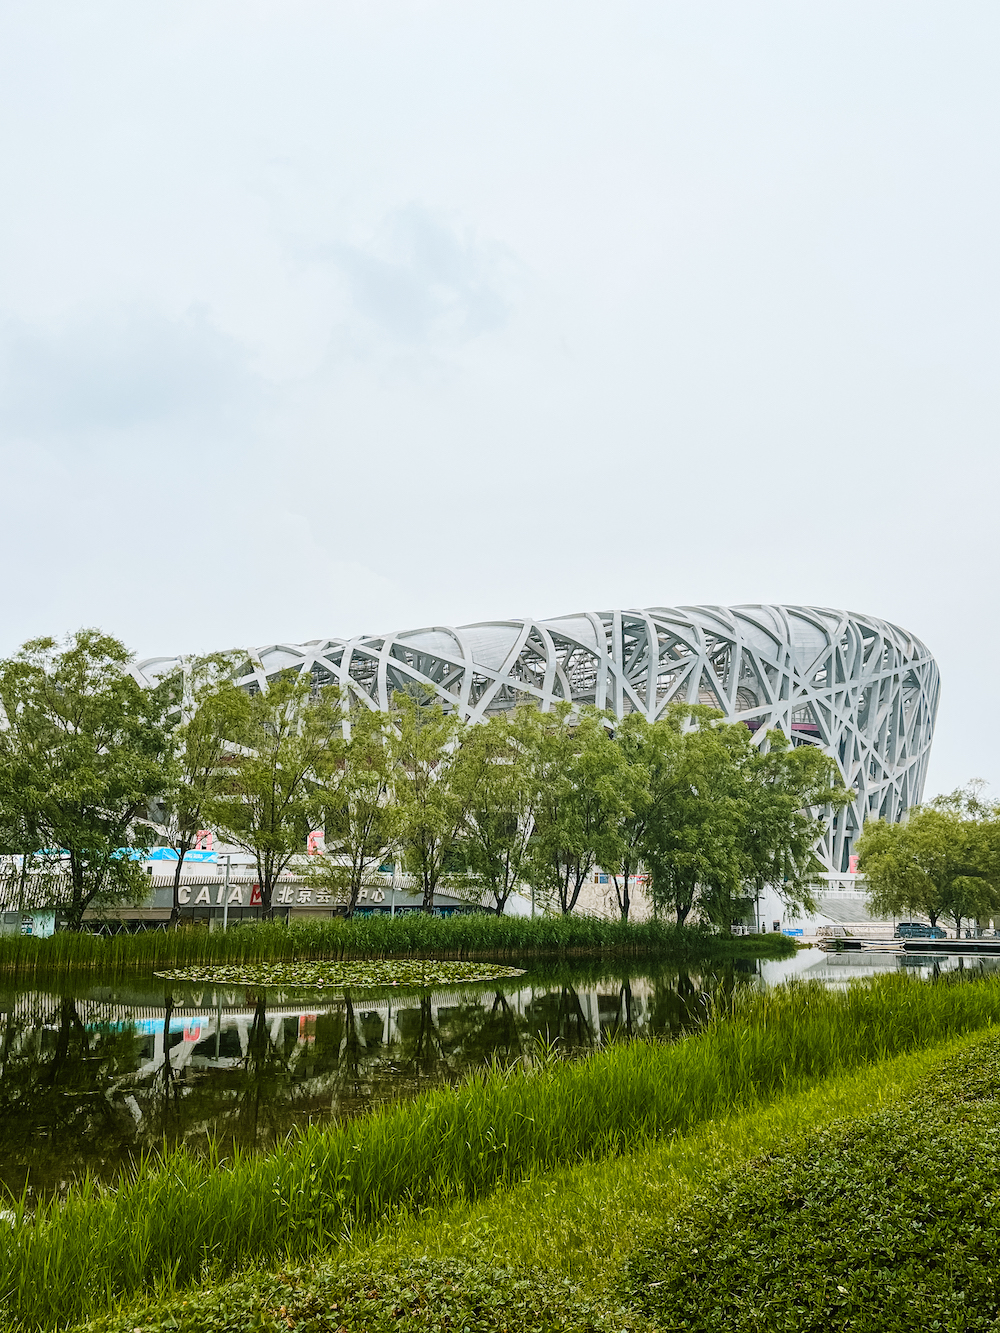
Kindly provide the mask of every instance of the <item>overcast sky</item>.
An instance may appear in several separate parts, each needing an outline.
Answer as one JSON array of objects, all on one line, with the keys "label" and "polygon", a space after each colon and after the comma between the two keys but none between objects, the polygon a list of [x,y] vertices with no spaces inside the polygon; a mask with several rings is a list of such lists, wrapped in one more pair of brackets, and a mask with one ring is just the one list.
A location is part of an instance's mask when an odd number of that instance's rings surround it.
[{"label": "overcast sky", "polygon": [[940,660],[944,686],[930,792],[982,776],[1000,789],[998,560],[1000,5],[984,3],[613,0],[280,0],[4,0],[0,6],[0,653],[33,635],[99,624],[145,655],[608,607],[773,601],[845,607],[897,621],[924,640]]}]

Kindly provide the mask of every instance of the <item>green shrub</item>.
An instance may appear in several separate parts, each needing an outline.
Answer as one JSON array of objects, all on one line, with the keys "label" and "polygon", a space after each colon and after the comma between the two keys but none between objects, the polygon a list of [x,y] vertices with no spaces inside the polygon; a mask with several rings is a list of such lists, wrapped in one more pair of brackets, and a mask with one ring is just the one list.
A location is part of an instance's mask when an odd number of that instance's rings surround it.
[{"label": "green shrub", "polygon": [[88,1333],[288,1333],[289,1328],[301,1333],[476,1333],[628,1333],[639,1328],[633,1314],[587,1300],[574,1283],[546,1275],[452,1261],[413,1260],[388,1266],[370,1257],[364,1261],[330,1263],[275,1274],[251,1273],[240,1279],[130,1309],[126,1314],[98,1320],[88,1326]]},{"label": "green shrub", "polygon": [[872,1333],[907,1333],[916,1328],[960,1331],[995,1330],[1000,1314],[1000,1144],[998,1116],[1000,1039],[992,1038],[948,1062],[939,1078],[898,1106],[854,1125],[836,1125],[809,1136],[804,1144],[766,1158],[717,1181],[682,1210],[632,1262],[624,1291],[659,1327],[709,1333],[784,1330],[819,1333],[833,1329]]}]

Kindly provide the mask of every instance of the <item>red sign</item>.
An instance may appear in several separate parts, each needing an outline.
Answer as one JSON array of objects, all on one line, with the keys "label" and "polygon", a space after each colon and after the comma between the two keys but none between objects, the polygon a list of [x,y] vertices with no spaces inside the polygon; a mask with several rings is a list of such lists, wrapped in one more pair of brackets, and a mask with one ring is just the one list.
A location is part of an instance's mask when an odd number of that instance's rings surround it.
[{"label": "red sign", "polygon": [[253,884],[251,891],[250,906],[262,906],[262,898],[260,884]]}]

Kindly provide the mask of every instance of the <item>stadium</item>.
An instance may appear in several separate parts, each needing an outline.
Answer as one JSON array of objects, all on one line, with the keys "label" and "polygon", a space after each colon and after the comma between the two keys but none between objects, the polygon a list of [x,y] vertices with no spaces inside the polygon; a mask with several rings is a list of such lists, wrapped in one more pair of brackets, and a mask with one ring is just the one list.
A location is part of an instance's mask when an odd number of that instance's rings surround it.
[{"label": "stadium", "polygon": [[[268,679],[291,668],[311,674],[317,683],[335,683],[372,709],[388,709],[394,693],[416,683],[429,688],[443,704],[473,722],[530,700],[545,710],[561,699],[609,710],[618,717],[637,710],[654,721],[674,702],[708,704],[763,738],[769,728],[779,728],[796,744],[816,744],[834,757],[855,799],[829,821],[817,852],[830,875],[852,872],[852,846],[866,818],[897,820],[922,797],[940,689],[938,668],[927,648],[907,631],[877,618],[824,608],[765,605],[739,605],[586,612],[549,620],[519,619],[268,646],[249,652],[238,679],[247,688],[266,689]],[[148,684],[184,664],[184,658],[160,658],[138,662],[136,675]]]}]

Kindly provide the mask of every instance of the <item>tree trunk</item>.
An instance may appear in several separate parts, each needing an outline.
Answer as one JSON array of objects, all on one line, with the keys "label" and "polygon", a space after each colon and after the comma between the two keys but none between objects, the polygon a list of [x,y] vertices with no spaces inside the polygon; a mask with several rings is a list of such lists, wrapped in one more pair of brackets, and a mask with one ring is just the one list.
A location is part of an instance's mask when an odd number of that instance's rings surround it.
[{"label": "tree trunk", "polygon": [[178,858],[175,868],[173,881],[171,914],[169,920],[170,926],[175,927],[179,920],[179,888],[184,860],[190,844],[190,839],[179,839]]},{"label": "tree trunk", "polygon": [[433,914],[434,908],[434,893],[436,885],[436,881],[427,871],[423,871],[423,880],[422,911],[426,914]]}]

